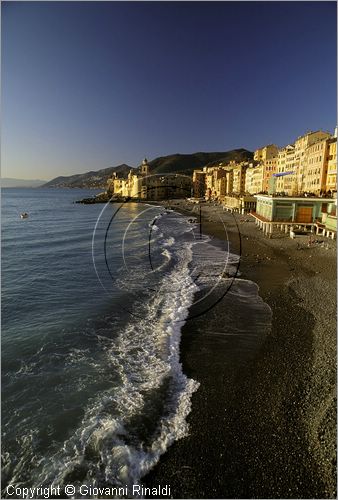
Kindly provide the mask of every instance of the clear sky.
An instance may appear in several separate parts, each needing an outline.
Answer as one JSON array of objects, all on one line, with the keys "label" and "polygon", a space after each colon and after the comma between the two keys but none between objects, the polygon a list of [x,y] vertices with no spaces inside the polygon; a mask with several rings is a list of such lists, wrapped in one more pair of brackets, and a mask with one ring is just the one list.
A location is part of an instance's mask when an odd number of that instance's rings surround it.
[{"label": "clear sky", "polygon": [[283,146],[308,130],[322,129],[332,131],[336,124],[336,2],[2,2],[2,175],[6,177],[50,179],[59,175],[69,175],[126,163],[136,167],[146,155],[149,160],[162,155],[202,151],[222,151],[242,147],[252,150],[271,142]]}]

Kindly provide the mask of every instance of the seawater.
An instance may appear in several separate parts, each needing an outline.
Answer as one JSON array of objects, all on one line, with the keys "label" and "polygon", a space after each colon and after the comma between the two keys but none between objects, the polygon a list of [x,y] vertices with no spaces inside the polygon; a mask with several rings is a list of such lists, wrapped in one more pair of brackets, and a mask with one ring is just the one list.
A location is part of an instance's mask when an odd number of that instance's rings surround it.
[{"label": "seawater", "polygon": [[[213,245],[209,237],[199,235],[196,226],[188,222],[187,218],[162,206],[130,203],[99,205],[74,205],[75,200],[95,194],[82,190],[22,189],[2,189],[2,281],[3,291],[2,314],[2,485],[4,497],[8,483],[27,487],[77,485],[130,487],[149,471],[173,442],[188,433],[186,418],[191,409],[191,397],[200,384],[183,373],[179,356],[180,333],[199,290],[199,311],[207,310],[220,299],[228,281],[235,303],[256,304],[260,312],[260,326],[269,324],[269,313],[259,299],[255,285],[240,279],[237,273],[238,256],[231,254],[226,246]],[[20,220],[19,213],[29,212],[29,219]]]}]

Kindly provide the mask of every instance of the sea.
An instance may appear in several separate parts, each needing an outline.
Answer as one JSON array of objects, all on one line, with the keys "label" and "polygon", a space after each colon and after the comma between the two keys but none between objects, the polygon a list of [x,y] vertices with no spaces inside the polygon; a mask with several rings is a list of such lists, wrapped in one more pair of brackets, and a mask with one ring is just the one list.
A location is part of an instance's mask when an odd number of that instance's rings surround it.
[{"label": "sea", "polygon": [[[133,202],[84,205],[74,201],[95,195],[95,190],[65,189],[22,189],[2,188],[2,497],[9,497],[7,486],[40,487],[75,485],[130,487],[140,481],[175,441],[184,437],[189,431],[187,416],[192,410],[192,394],[199,389],[199,382],[187,377],[180,362],[180,341],[182,328],[195,310],[201,316],[222,300],[224,293],[231,289],[232,299],[237,306],[259,311],[259,324],[262,332],[271,320],[271,313],[258,296],[256,285],[240,278],[239,256],[231,253],[228,241],[216,242],[200,232],[198,222],[173,210],[169,204],[159,205],[138,204]],[[229,324],[229,330],[238,333],[238,324]],[[28,212],[28,218],[20,219],[21,212]],[[95,498],[95,494],[87,494],[82,498]]]}]

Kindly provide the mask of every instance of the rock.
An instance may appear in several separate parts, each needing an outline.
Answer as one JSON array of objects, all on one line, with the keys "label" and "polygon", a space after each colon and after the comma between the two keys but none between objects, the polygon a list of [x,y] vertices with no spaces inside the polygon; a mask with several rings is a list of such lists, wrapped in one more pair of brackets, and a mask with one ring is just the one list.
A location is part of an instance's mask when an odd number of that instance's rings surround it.
[{"label": "rock", "polygon": [[84,204],[88,204],[105,203],[109,202],[111,198],[111,195],[106,192],[102,193],[99,193],[99,194],[95,196],[90,198],[86,198],[81,200],[76,201],[76,203]]}]

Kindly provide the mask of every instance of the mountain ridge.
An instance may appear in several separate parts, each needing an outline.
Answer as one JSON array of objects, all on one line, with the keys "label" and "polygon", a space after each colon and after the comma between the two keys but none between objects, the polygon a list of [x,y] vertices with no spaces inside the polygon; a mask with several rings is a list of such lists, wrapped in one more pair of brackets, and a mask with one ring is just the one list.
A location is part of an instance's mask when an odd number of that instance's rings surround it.
[{"label": "mountain ridge", "polygon": [[126,164],[122,164],[114,167],[109,167],[95,171],[91,170],[82,174],[76,174],[69,176],[60,176],[53,179],[42,186],[42,187],[55,188],[74,187],[72,188],[101,188],[106,187],[107,181],[110,176],[115,172],[118,174],[122,174],[122,176],[126,176],[133,167]]},{"label": "mountain ridge", "polygon": [[227,163],[233,160],[240,161],[249,160],[253,159],[253,153],[243,148],[241,148],[223,152],[198,152],[191,154],[184,154],[178,153],[171,155],[159,157],[149,162],[150,169],[151,173],[174,173],[179,172],[188,175],[192,175],[193,170],[221,162]]},{"label": "mountain ridge", "polygon": [[[243,148],[222,152],[200,152],[189,154],[176,153],[169,155],[158,157],[148,162],[150,169],[150,174],[161,174],[178,173],[191,176],[194,169],[198,169],[205,166],[209,166],[223,162],[253,160],[253,153]],[[41,187],[49,187],[53,188],[60,187],[101,188],[105,188],[109,177],[115,173],[122,177],[126,177],[132,168],[138,173],[140,166],[135,168],[126,164],[122,164],[114,167],[109,167],[96,171],[92,170],[83,174],[77,174],[70,176],[60,176],[46,183]]]}]

